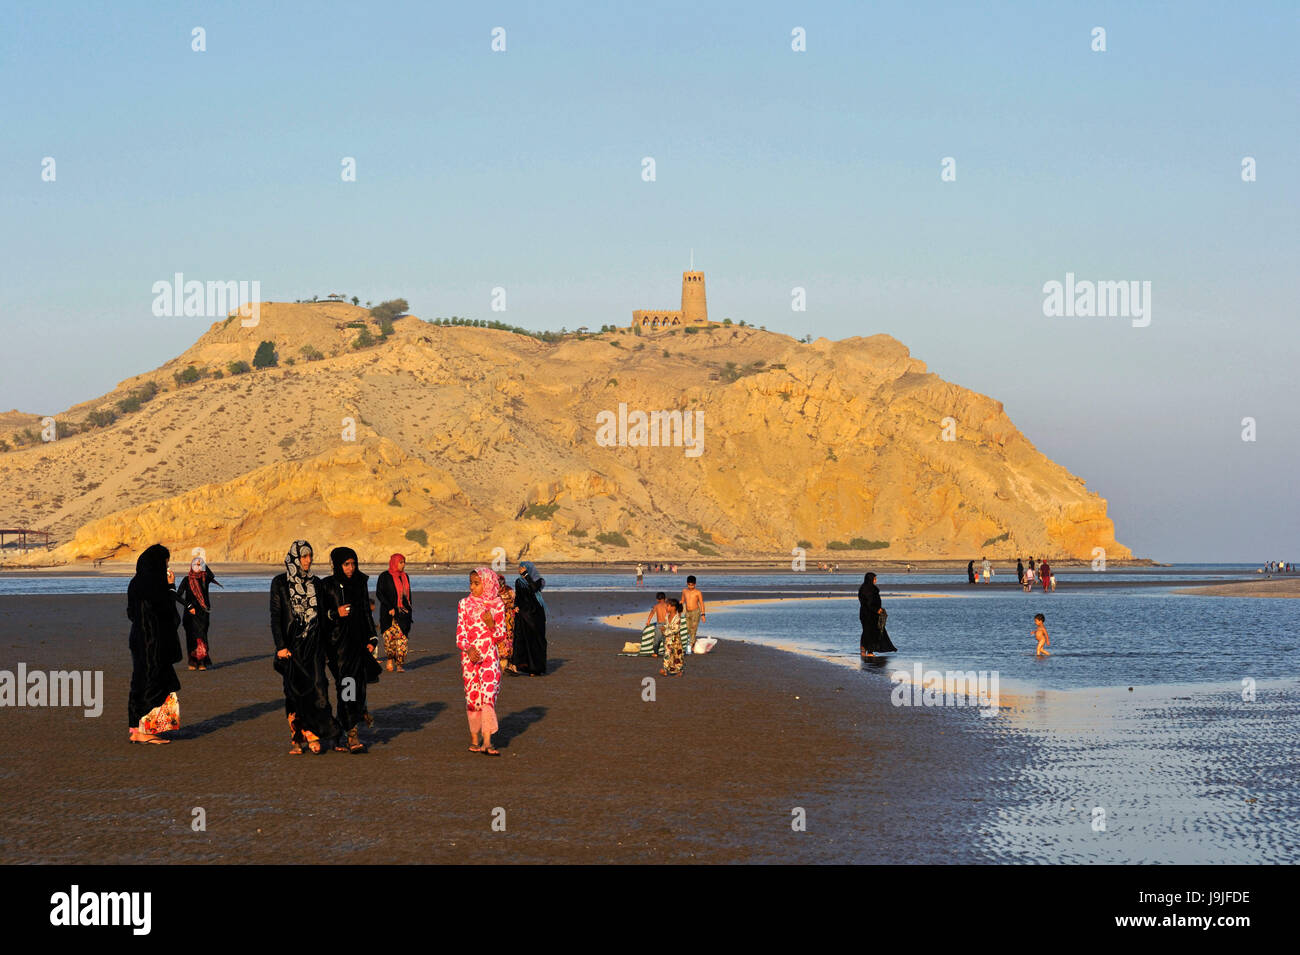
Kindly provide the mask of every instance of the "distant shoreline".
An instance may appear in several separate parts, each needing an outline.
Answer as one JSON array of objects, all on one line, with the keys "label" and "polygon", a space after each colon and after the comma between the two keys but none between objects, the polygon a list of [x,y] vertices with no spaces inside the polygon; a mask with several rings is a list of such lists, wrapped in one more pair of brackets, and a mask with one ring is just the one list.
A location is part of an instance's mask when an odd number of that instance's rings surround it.
[{"label": "distant shoreline", "polygon": [[[967,562],[954,560],[892,561],[855,558],[838,561],[841,573],[873,571],[892,576],[906,576],[909,565],[915,573],[949,573],[964,576]],[[711,562],[677,562],[679,570],[675,576],[718,574],[787,575],[795,572],[784,557],[767,560],[715,560]],[[133,575],[134,561],[104,561],[97,566],[84,562],[55,565],[11,565],[0,562],[0,574],[70,576],[108,576]],[[636,560],[601,562],[579,561],[540,561],[543,573],[585,573],[634,576]],[[486,563],[486,560],[432,564],[407,561],[407,572],[423,575],[462,574]],[[213,566],[223,568],[227,575],[273,575],[283,570],[283,563],[239,562],[215,561]],[[1196,574],[1204,571],[1182,571],[1170,564],[1162,564],[1146,558],[1122,561],[1108,561],[1107,569],[1158,569],[1163,572]],[[1089,560],[1051,560],[1053,568],[1074,570],[1092,567]],[[1014,561],[990,561],[995,569],[994,581],[1009,568],[1014,580]],[[368,573],[387,569],[387,564],[363,562],[362,569]],[[811,577],[832,572],[819,570],[813,565],[800,572]],[[173,561],[173,569],[188,567],[188,561]],[[648,562],[641,561],[649,576]],[[517,565],[507,564],[513,571]]]}]

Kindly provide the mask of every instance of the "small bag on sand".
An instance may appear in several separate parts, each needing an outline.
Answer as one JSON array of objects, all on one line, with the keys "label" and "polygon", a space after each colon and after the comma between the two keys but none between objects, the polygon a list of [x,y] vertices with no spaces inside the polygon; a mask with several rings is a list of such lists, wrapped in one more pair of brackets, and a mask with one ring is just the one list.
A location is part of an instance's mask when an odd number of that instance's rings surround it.
[{"label": "small bag on sand", "polygon": [[706,654],[712,651],[716,646],[718,642],[716,638],[711,638],[698,636],[694,648],[694,653],[699,654]]},{"label": "small bag on sand", "polygon": [[633,655],[639,655],[640,649],[640,645],[639,641],[629,641],[624,644],[621,653]]}]

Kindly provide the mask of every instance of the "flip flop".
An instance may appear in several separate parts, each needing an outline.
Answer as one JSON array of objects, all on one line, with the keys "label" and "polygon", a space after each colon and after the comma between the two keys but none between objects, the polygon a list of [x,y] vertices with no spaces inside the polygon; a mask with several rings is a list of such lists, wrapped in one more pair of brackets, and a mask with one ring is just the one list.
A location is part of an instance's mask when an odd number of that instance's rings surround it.
[{"label": "flip flop", "polygon": [[485,749],[481,746],[472,746],[468,748],[468,752],[475,753],[483,753]]},{"label": "flip flop", "polygon": [[499,751],[493,748],[488,748],[484,749],[480,751],[489,756],[498,757],[501,755]]}]

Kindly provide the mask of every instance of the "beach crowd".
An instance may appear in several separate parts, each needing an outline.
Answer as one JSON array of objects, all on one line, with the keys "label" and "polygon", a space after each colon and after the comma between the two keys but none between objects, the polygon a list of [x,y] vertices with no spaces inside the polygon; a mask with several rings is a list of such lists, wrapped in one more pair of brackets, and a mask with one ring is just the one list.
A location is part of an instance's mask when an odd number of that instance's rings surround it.
[{"label": "beach crowd", "polygon": [[[295,540],[284,558],[285,569],[270,584],[270,630],[275,649],[274,668],[281,677],[292,755],[327,751],[366,753],[359,726],[374,726],[367,704],[367,686],[377,683],[384,668],[378,660],[381,637],[388,672],[404,673],[414,613],[404,554],[393,554],[375,586],[381,630],[376,626],[367,575],[360,571],[356,551],[343,545],[330,551],[331,575],[322,578],[311,573],[315,555],[309,541]],[[171,741],[159,735],[179,728],[179,682],[173,666],[184,658],[177,629],[183,619],[190,670],[203,671],[214,665],[210,650],[211,584],[221,585],[202,558],[195,558],[186,577],[178,583],[168,565],[171,552],[160,543],[141,552],[126,593],[132,673],[128,704],[129,739],[131,743],[164,744]],[[468,594],[458,602],[455,636],[461,659],[471,752],[499,756],[491,741],[498,728],[496,709],[503,675],[543,676],[547,668],[545,582],[532,562],[521,561],[513,586],[486,565],[469,573]],[[332,683],[336,704],[329,702]]]}]

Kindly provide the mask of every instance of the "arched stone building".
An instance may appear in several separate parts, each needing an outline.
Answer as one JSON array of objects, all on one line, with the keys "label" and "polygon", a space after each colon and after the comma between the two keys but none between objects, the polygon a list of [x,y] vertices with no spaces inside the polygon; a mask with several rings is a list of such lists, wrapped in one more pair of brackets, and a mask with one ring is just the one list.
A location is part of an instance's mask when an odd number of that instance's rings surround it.
[{"label": "arched stone building", "polygon": [[682,277],[681,309],[676,311],[652,310],[637,310],[633,312],[632,328],[639,327],[643,333],[688,326],[699,326],[708,324],[704,276],[703,272],[686,271]]}]

